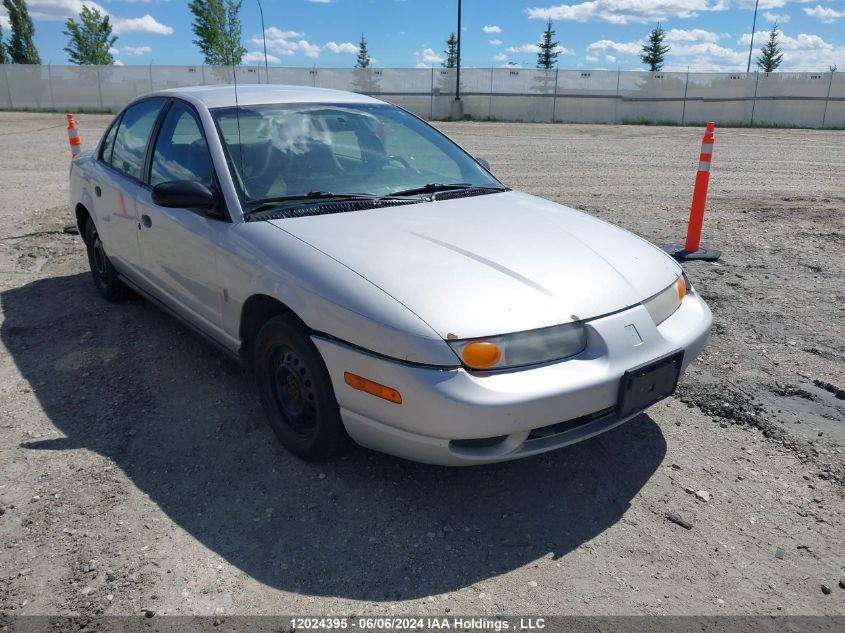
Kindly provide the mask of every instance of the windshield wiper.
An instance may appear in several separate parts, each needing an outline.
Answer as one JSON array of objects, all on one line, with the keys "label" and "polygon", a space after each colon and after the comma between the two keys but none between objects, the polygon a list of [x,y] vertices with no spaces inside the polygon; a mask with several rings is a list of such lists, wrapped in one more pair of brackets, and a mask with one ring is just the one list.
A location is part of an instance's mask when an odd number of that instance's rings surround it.
[{"label": "windshield wiper", "polygon": [[499,192],[509,190],[505,187],[500,186],[478,185],[474,185],[470,183],[430,183],[419,187],[393,192],[390,196],[406,196],[454,190],[473,189],[488,190],[492,192]]},{"label": "windshield wiper", "polygon": [[248,204],[250,207],[248,214],[258,213],[278,206],[287,202],[296,202],[315,203],[327,200],[343,201],[354,200],[382,200],[405,199],[395,195],[380,195],[369,193],[337,193],[325,191],[313,191],[306,194],[300,194],[286,195],[271,197],[250,201]]}]

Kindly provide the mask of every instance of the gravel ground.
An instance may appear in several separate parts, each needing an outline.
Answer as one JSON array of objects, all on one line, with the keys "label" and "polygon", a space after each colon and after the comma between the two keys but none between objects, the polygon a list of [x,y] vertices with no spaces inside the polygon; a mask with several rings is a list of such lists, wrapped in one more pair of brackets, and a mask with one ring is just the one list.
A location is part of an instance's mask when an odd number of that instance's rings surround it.
[{"label": "gravel ground", "polygon": [[[62,115],[0,113],[0,296],[2,307],[0,366],[0,615],[37,614],[241,614],[446,614],[845,614],[843,500],[845,425],[845,224],[844,215],[845,133],[814,131],[718,129],[704,243],[723,250],[721,262],[687,264],[688,273],[715,313],[712,344],[683,380],[678,393],[635,420],[595,439],[545,456],[492,467],[448,469],[413,464],[360,449],[341,461],[317,465],[300,462],[277,447],[242,372],[172,320],[140,300],[108,305],[94,294],[80,239],[60,233],[70,218],[67,202],[68,148]],[[682,241],[702,130],[659,127],[452,123],[439,126],[473,152],[485,156],[506,184],[589,211],[661,244]],[[93,144],[109,118],[84,114],[78,118],[84,144]],[[692,525],[689,530],[666,518],[671,513]]]}]

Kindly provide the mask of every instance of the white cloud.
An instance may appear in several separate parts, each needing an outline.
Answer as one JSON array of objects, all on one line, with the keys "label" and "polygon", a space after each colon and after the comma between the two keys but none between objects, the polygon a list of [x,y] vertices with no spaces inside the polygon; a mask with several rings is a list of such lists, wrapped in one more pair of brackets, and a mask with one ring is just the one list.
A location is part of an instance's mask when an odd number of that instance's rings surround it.
[{"label": "white cloud", "polygon": [[642,42],[638,41],[634,42],[616,42],[612,40],[604,39],[592,43],[588,45],[586,50],[589,52],[603,52],[610,51],[627,55],[639,55],[642,48]]},{"label": "white cloud", "polygon": [[119,54],[120,52],[120,50],[113,46],[108,49],[109,54],[112,54],[110,55],[115,56]]},{"label": "white cloud", "polygon": [[845,11],[839,11],[818,5],[813,8],[803,8],[803,10],[806,15],[820,19],[823,23],[832,23],[841,18],[845,17]]},{"label": "white cloud", "polygon": [[537,44],[523,44],[525,45],[507,47],[505,50],[510,53],[538,53],[540,49]]},{"label": "white cloud", "polygon": [[96,2],[79,0],[29,0],[28,4],[29,12],[33,19],[51,21],[63,21],[71,17],[76,18],[84,5],[88,6],[110,16],[114,33],[119,34],[131,32],[143,32],[156,34],[169,35],[174,32],[173,28],[159,22],[149,14],[134,18],[126,18],[115,15]]},{"label": "white cloud", "polygon": [[491,39],[490,41],[489,39],[489,44],[495,46],[499,46],[503,44],[502,40],[498,39]]},{"label": "white cloud", "polygon": [[585,61],[590,62],[598,62],[599,60],[599,58],[595,56],[594,56],[589,55],[585,56]]},{"label": "white cloud", "polygon": [[[265,60],[264,53],[261,51],[252,51],[246,53],[241,60],[246,63],[259,63],[263,64]],[[280,63],[281,59],[268,53],[267,56],[267,61],[270,63]]]},{"label": "white cloud", "polygon": [[524,10],[531,19],[573,20],[578,22],[601,21],[617,24],[640,23],[651,23],[673,17],[682,18],[696,17],[701,12],[726,10],[728,0],[591,0],[575,4],[563,4],[546,7],[532,7]]},{"label": "white cloud", "polygon": [[338,44],[338,43],[332,41],[324,45],[323,48],[327,49],[336,54],[358,54],[359,50],[359,46],[348,42]]},{"label": "white cloud", "polygon": [[493,61],[500,62],[506,62],[508,58],[508,56],[507,55],[503,53],[499,53],[492,57]]},{"label": "white cloud", "polygon": [[150,46],[122,46],[121,51],[128,55],[140,56],[142,55],[149,54],[152,50]]},{"label": "white cloud", "polygon": [[[281,55],[290,56],[300,53],[310,58],[314,59],[319,58],[321,47],[311,43],[304,38],[304,33],[290,30],[282,30],[276,27],[270,27],[265,30],[265,34],[267,42],[267,48]],[[251,38],[251,43],[260,46],[263,44],[262,36],[258,35]]]},{"label": "white cloud", "polygon": [[430,48],[427,48],[422,51],[415,52],[414,54],[418,61],[417,60],[416,68],[430,68],[430,67],[442,64],[446,59]]},{"label": "white cloud", "polygon": [[114,34],[120,34],[132,32],[140,32],[167,35],[174,33],[174,28],[158,22],[149,13],[142,17],[136,18],[123,18],[112,16],[113,30]]},{"label": "white cloud", "polygon": [[607,54],[609,55],[605,55],[605,61],[609,63],[615,63],[617,60],[616,56]]},{"label": "white cloud", "polygon": [[[536,44],[524,44],[520,46],[513,46],[506,48],[506,52],[512,53],[535,54],[540,53],[540,47]],[[570,55],[574,54],[573,50],[561,46],[557,46],[555,51],[561,54]]]},{"label": "white cloud", "polygon": [[791,17],[789,14],[779,14],[766,11],[763,15],[765,20],[770,23],[784,24],[790,21]]},{"label": "white cloud", "polygon": [[716,33],[696,28],[691,30],[677,29],[671,29],[666,31],[665,38],[666,42],[714,42],[720,39],[720,35]]},{"label": "white cloud", "polygon": [[499,34],[503,32],[500,26],[494,25],[485,25],[482,29],[484,33],[493,34]]},{"label": "white cloud", "polygon": [[114,66],[124,66],[124,63],[121,61],[116,59],[113,63]]}]

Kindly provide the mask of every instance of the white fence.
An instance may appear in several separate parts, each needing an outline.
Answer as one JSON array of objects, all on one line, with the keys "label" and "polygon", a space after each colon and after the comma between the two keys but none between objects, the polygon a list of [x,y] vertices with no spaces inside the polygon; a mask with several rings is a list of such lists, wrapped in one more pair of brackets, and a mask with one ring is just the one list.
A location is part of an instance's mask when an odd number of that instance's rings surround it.
[{"label": "white fence", "polygon": [[[634,122],[697,123],[712,119],[721,124],[749,124],[812,127],[845,127],[845,73],[690,73],[584,70],[472,69],[461,69],[461,93],[465,116],[477,119],[517,121],[603,123]],[[232,67],[186,66],[33,66],[0,64],[0,109],[114,111],[136,96],[152,90],[206,84],[231,84],[234,78]],[[363,92],[396,103],[428,119],[448,119],[455,94],[456,72],[451,69],[356,69],[236,67],[237,82],[305,85]]]}]

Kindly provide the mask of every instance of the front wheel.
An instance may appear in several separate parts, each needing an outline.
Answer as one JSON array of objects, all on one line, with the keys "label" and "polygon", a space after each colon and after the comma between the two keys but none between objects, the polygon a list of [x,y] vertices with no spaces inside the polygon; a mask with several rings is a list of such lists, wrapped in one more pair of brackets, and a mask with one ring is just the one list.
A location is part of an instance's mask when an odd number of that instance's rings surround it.
[{"label": "front wheel", "polygon": [[282,445],[291,452],[306,460],[316,460],[339,456],[347,450],[351,442],[344,428],[328,372],[318,351],[302,327],[287,314],[270,319],[260,330],[254,346],[254,373],[262,406],[270,424]]},{"label": "front wheel", "polygon": [[89,219],[85,224],[84,237],[89,263],[95,286],[102,297],[110,301],[119,301],[130,296],[132,291],[119,279],[119,275],[106,254],[101,240],[93,221]]}]

